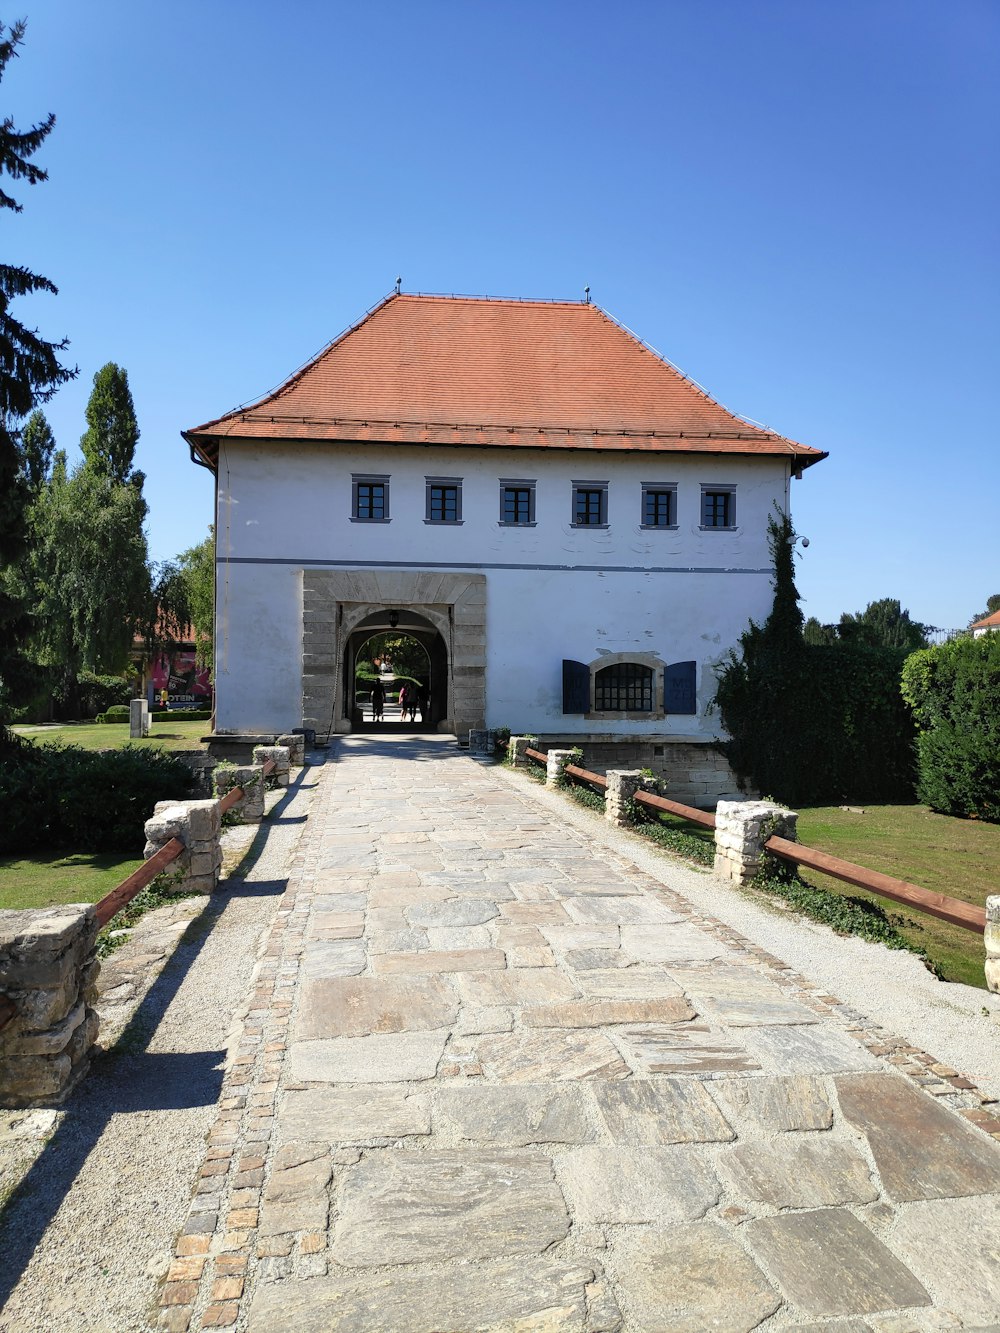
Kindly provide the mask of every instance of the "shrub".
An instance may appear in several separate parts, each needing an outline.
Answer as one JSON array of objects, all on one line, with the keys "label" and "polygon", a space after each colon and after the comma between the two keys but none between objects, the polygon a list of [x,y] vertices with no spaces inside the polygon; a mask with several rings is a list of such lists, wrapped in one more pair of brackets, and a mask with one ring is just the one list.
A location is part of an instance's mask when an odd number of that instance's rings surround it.
[{"label": "shrub", "polygon": [[193,782],[192,772],[182,763],[161,750],[128,745],[114,750],[94,752],[53,743],[36,748],[7,733],[0,740],[0,805],[5,815],[0,827],[0,854],[64,850],[104,852],[119,851],[140,852],[144,844],[143,825],[157,801],[186,798]]},{"label": "shrub", "polygon": [[789,804],[826,804],[844,801],[897,802],[913,799],[913,721],[899,694],[899,679],[907,651],[842,643],[821,646],[805,643],[792,574],[791,551],[795,536],[787,517],[770,524],[771,551],[775,559],[775,595],[773,611],[762,627],[752,623],[741,639],[741,652],[732,652],[720,670],[715,701],[730,739],[718,743],[741,783],[747,782]]},{"label": "shrub", "polygon": [[918,797],[938,812],[1000,822],[1000,633],[988,633],[977,638],[965,637],[914,653],[906,660],[902,677],[902,695],[911,706],[919,729],[917,740]]},{"label": "shrub", "polygon": [[78,678],[80,710],[83,717],[91,717],[103,712],[124,706],[126,718],[128,715],[128,704],[133,692],[131,682],[123,676],[102,676],[89,672],[82,672]]}]

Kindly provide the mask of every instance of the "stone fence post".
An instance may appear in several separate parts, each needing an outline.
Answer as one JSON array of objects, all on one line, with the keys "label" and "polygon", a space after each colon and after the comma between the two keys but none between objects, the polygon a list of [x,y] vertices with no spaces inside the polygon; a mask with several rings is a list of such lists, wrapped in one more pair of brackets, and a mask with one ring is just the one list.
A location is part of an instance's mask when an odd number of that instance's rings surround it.
[{"label": "stone fence post", "polygon": [[18,1012],[0,1033],[0,1106],[11,1108],[59,1104],[87,1070],[90,1050],[98,1033],[98,1017],[93,1008],[99,964],[94,954],[98,928],[93,905],[73,904],[42,909],[0,912],[0,990],[9,995]]},{"label": "stone fence post", "polygon": [[278,786],[285,787],[289,786],[290,760],[290,754],[289,747],[281,745],[258,746],[253,749],[253,764],[262,766],[269,760],[274,761],[274,767],[268,776],[273,778]]},{"label": "stone fence post", "polygon": [[618,828],[629,827],[629,804],[644,784],[645,776],[641,770],[608,770],[606,774],[607,786],[605,801],[605,819]]},{"label": "stone fence post", "polygon": [[791,841],[797,840],[797,813],[764,801],[741,802],[719,801],[716,811],[715,849],[714,872],[741,885],[749,883],[759,871],[764,844],[767,838],[775,834]]},{"label": "stone fence post", "polygon": [[995,993],[1000,993],[1000,895],[989,895],[986,900],[986,919],[985,942],[986,952],[985,973],[988,989]]},{"label": "stone fence post", "polygon": [[214,776],[216,790],[220,798],[236,787],[242,787],[245,794],[235,805],[230,808],[230,812],[242,823],[260,823],[264,814],[264,776],[260,764],[229,767],[217,766]]},{"label": "stone fence post", "polygon": [[533,748],[530,744],[530,738],[525,736],[511,736],[508,743],[508,758],[513,768],[526,768],[530,762],[525,753],[528,748]]},{"label": "stone fence post", "polygon": [[290,763],[298,767],[304,766],[305,760],[305,736],[297,733],[288,733],[277,736],[276,744],[288,748]]},{"label": "stone fence post", "polygon": [[494,746],[494,731],[487,729],[470,729],[468,734],[469,738],[468,746],[470,754],[482,756],[492,755]]},{"label": "stone fence post", "polygon": [[221,818],[216,799],[180,802],[160,802],[155,805],[153,815],[145,824],[146,844],[143,854],[147,860],[175,836],[184,844],[185,850],[165,873],[170,874],[180,872],[182,876],[175,892],[211,893],[215,889],[222,863],[221,842]]},{"label": "stone fence post", "polygon": [[150,730],[150,723],[148,701],[144,698],[137,698],[130,701],[130,739],[148,737]]},{"label": "stone fence post", "polygon": [[546,786],[551,787],[558,786],[563,777],[566,766],[579,757],[575,749],[549,749],[547,753],[546,774]]}]

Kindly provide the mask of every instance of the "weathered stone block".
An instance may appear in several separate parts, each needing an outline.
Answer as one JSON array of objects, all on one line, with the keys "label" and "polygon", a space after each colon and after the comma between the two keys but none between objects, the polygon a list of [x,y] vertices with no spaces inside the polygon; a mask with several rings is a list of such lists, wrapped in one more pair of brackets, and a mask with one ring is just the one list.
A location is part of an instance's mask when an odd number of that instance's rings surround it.
[{"label": "weathered stone block", "polygon": [[275,765],[268,776],[279,786],[287,787],[289,783],[290,753],[287,747],[280,745],[272,746],[258,746],[253,749],[253,764],[262,766],[270,760]]},{"label": "weathered stone block", "polygon": [[278,736],[276,744],[286,747],[289,751],[290,764],[303,767],[305,760],[305,737],[301,734],[286,733]]},{"label": "weathered stone block", "polygon": [[232,768],[217,768],[215,774],[216,789],[222,797],[235,788],[241,788],[245,795],[230,808],[229,813],[243,823],[260,823],[264,812],[264,781],[262,769],[257,765],[238,765]]}]

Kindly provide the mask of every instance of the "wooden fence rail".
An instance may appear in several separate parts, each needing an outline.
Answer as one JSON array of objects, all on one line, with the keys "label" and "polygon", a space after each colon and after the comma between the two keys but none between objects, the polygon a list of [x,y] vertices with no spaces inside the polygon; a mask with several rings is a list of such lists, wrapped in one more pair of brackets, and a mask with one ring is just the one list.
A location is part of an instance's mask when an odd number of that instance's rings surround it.
[{"label": "wooden fence rail", "polygon": [[[784,860],[809,868],[973,932],[984,934],[986,926],[986,909],[943,895],[789,840],[773,836],[764,843],[766,851]],[[637,791],[633,798],[637,804],[673,815],[707,828],[716,829],[716,815],[643,791]],[[573,765],[566,765],[564,772],[572,777],[606,789],[607,778]],[[543,765],[547,763],[547,754],[527,748],[524,754]]]},{"label": "wooden fence rail", "polygon": [[[125,879],[95,904],[95,914],[99,925],[103,928],[148,885],[182,854],[186,847],[179,839],[173,838]],[[8,995],[0,994],[0,1031],[17,1016],[16,1004]],[[218,803],[221,815],[238,803],[246,794],[242,787],[232,788]],[[275,767],[274,760],[267,760],[262,767],[262,777],[266,777]]]}]

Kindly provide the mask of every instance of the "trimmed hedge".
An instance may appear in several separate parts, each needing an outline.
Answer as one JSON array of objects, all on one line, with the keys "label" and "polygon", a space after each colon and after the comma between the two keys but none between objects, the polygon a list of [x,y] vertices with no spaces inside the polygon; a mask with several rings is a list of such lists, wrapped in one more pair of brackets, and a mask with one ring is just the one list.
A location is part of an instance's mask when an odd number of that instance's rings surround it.
[{"label": "trimmed hedge", "polygon": [[965,637],[913,653],[903,668],[902,694],[913,710],[919,730],[916,744],[919,798],[937,812],[1000,823],[1000,632],[974,637]]},{"label": "trimmed hedge", "polygon": [[[205,721],[211,719],[211,712],[207,710],[181,709],[151,711],[149,715],[151,721],[156,722],[181,720],[186,721]],[[96,717],[95,722],[99,724],[117,724],[128,723],[130,719],[129,708],[113,707]]]},{"label": "trimmed hedge", "polygon": [[144,845],[143,825],[157,801],[187,798],[193,783],[193,773],[181,762],[160,749],[127,745],[119,749],[94,752],[74,746],[51,744],[34,746],[8,732],[0,734],[0,806],[4,817],[0,824],[0,856],[39,851],[131,852],[140,854]]}]

